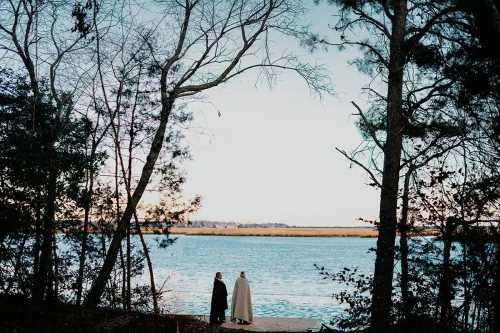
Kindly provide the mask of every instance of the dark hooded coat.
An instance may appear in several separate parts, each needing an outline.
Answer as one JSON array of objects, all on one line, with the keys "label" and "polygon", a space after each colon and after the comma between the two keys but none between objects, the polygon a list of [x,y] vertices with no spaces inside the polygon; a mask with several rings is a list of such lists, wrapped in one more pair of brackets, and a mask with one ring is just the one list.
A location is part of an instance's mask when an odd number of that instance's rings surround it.
[{"label": "dark hooded coat", "polygon": [[215,322],[220,320],[224,320],[224,318],[220,318],[224,313],[225,310],[228,309],[227,297],[228,295],[227,291],[226,286],[221,280],[215,279],[214,281],[212,297],[211,303],[210,320],[211,322]]}]

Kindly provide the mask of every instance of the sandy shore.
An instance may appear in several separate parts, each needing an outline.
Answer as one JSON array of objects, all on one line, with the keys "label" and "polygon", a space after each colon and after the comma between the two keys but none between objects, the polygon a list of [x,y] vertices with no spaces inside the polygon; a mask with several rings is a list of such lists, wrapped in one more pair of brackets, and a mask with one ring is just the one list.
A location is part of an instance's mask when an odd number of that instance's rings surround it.
[{"label": "sandy shore", "polygon": [[225,236],[270,236],[293,237],[376,237],[378,233],[374,228],[290,228],[208,228],[180,228],[174,227],[170,229],[171,234],[192,235],[202,235]]}]

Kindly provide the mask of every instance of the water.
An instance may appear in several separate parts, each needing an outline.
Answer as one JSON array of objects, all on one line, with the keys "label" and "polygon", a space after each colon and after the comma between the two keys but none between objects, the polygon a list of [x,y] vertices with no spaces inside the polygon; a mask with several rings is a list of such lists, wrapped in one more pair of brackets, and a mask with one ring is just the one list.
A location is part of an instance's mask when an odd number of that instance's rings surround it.
[{"label": "water", "polygon": [[[155,246],[155,235],[147,235],[147,241],[151,246],[151,253],[158,287],[164,283],[168,292],[165,301],[167,309],[173,313],[194,314],[208,314],[210,303],[213,280],[216,271],[221,271],[228,290],[230,303],[232,289],[240,271],[245,271],[251,287],[254,316],[272,317],[297,317],[327,320],[344,309],[331,296],[333,291],[342,287],[320,277],[313,264],[317,264],[332,272],[338,271],[345,267],[358,267],[362,273],[371,273],[373,269],[374,255],[367,250],[375,246],[375,239],[367,238],[338,238],[252,237],[194,236],[179,236],[175,244],[165,249],[161,249]],[[145,272],[143,277],[145,283],[149,280]]]}]

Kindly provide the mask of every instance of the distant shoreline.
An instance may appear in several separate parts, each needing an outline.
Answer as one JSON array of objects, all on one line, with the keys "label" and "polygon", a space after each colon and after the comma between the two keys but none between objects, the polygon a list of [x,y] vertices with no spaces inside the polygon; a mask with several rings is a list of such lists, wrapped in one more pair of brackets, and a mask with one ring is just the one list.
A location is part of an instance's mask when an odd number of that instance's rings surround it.
[{"label": "distant shoreline", "polygon": [[[210,236],[247,236],[270,237],[350,237],[373,238],[378,237],[378,232],[376,228],[364,227],[299,227],[277,228],[264,228],[260,227],[242,228],[221,228],[199,227],[171,227],[168,232],[175,235]],[[409,236],[437,236],[436,230],[429,229],[410,234]],[[147,228],[142,230],[144,234],[153,234],[158,233],[156,229]]]},{"label": "distant shoreline", "polygon": [[[140,227],[143,234],[164,234],[168,233],[176,235],[209,236],[251,236],[274,237],[350,237],[373,238],[378,237],[378,230],[374,227],[354,227],[346,226],[324,227],[315,226],[311,227],[294,226],[284,227],[202,227],[180,226],[173,226],[168,228],[157,226],[143,226]],[[421,236],[438,236],[439,232],[435,229],[420,229],[409,233],[408,237]],[[90,227],[89,232],[98,234],[104,231],[96,228]],[[62,233],[71,232],[75,230],[64,229],[57,230]],[[135,228],[131,230],[132,235],[137,233]],[[108,233],[114,231],[109,229]]]},{"label": "distant shoreline", "polygon": [[378,231],[373,228],[360,228],[356,227],[352,228],[346,227],[335,227],[331,228],[323,227],[318,228],[304,227],[276,228],[200,228],[191,228],[173,227],[168,231],[172,234],[185,235],[214,236],[254,236],[287,237],[377,237]]}]

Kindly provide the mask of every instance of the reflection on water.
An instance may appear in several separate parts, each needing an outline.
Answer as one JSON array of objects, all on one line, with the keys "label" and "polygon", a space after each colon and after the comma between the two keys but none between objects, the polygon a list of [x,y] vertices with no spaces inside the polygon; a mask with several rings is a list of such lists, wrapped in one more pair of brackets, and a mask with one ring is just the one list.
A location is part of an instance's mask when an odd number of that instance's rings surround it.
[{"label": "reflection on water", "polygon": [[[198,314],[208,314],[209,310],[212,285],[215,272],[221,271],[230,294],[240,271],[245,270],[250,283],[252,294],[253,309],[255,316],[296,317],[327,319],[343,309],[331,296],[333,289],[342,287],[321,279],[313,265],[318,264],[333,272],[346,267],[358,267],[362,273],[370,273],[373,268],[374,255],[367,251],[375,245],[375,239],[363,238],[319,238],[260,237],[185,236],[180,236],[174,245],[166,249],[159,249],[154,241],[155,235],[147,235],[147,240],[150,245],[157,283],[160,287],[165,282],[166,289],[170,290],[165,299],[165,305],[169,311],[177,313]],[[144,275],[144,282],[147,283],[148,277]]]}]

